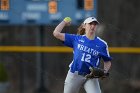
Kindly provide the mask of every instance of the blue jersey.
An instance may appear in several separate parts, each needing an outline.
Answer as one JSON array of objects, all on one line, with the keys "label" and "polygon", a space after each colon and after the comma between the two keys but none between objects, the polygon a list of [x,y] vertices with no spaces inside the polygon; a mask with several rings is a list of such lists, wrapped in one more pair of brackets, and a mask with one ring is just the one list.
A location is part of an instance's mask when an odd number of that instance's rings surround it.
[{"label": "blue jersey", "polygon": [[96,38],[93,40],[88,39],[85,35],[79,35],[69,34],[65,34],[65,39],[64,44],[69,47],[73,48],[73,60],[70,66],[71,73],[72,72],[73,72],[77,71],[87,73],[87,74],[90,73],[89,69],[90,65],[92,67],[98,67],[100,64],[101,57],[104,61],[104,62],[109,61],[112,59],[109,54],[108,47],[107,43],[105,41],[98,37],[94,37]]}]

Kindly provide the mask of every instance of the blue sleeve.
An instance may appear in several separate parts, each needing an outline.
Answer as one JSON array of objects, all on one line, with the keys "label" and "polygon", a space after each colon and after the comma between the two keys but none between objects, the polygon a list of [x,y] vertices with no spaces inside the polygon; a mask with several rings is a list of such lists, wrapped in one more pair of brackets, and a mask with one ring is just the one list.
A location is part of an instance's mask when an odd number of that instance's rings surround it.
[{"label": "blue sleeve", "polygon": [[67,34],[66,32],[65,37],[64,45],[65,45],[69,47],[73,48],[73,43],[75,39],[76,35],[72,34]]},{"label": "blue sleeve", "polygon": [[108,49],[108,45],[107,45],[103,47],[102,51],[101,56],[104,61],[105,62],[113,60],[112,59],[112,58],[109,53]]}]

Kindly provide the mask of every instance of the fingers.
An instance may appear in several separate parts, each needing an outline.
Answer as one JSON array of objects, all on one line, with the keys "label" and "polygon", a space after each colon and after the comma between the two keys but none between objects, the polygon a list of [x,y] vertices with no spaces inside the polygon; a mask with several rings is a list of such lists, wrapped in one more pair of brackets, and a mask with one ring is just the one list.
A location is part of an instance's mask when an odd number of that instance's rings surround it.
[{"label": "fingers", "polygon": [[93,68],[91,67],[89,67],[90,71],[93,72]]},{"label": "fingers", "polygon": [[87,74],[85,77],[85,78],[90,79],[94,78],[94,76],[90,74]]},{"label": "fingers", "polygon": [[63,21],[67,24],[65,25],[68,25],[68,27],[71,23],[72,19],[69,17],[65,17]]}]

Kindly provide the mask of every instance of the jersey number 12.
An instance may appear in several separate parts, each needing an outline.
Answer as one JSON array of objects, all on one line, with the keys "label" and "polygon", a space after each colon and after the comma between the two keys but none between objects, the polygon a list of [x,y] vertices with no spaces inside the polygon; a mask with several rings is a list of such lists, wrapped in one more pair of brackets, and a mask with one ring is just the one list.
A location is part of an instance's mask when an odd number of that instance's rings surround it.
[{"label": "jersey number 12", "polygon": [[84,61],[90,63],[91,55],[89,54],[83,53],[82,56],[81,61]]}]

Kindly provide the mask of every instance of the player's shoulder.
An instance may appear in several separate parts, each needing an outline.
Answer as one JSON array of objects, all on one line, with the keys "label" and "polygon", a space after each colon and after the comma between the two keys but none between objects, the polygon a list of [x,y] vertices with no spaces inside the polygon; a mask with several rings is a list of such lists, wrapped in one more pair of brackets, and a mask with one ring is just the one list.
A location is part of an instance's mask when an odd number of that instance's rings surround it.
[{"label": "player's shoulder", "polygon": [[101,38],[97,36],[97,41],[104,46],[107,46],[107,42]]},{"label": "player's shoulder", "polygon": [[86,35],[82,35],[76,34],[75,36],[79,39],[86,37],[84,36]]},{"label": "player's shoulder", "polygon": [[73,34],[66,33],[65,36],[65,37],[70,38],[74,40],[78,40],[82,38],[82,36],[81,35]]},{"label": "player's shoulder", "polygon": [[75,34],[65,33],[65,36],[68,37],[77,37],[77,35]]}]

